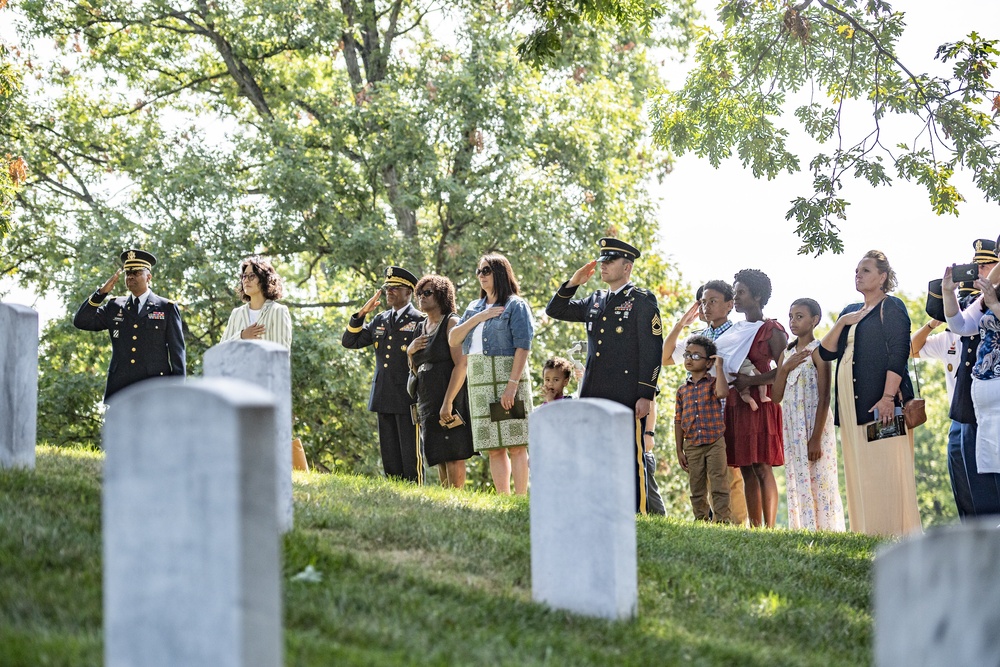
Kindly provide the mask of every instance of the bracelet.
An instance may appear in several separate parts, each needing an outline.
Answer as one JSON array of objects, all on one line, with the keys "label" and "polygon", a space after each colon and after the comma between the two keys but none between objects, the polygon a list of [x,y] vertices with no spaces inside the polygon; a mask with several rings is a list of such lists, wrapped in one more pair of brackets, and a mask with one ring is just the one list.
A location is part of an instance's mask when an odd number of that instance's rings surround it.
[{"label": "bracelet", "polygon": [[645,431],[644,430],[644,435],[653,436],[655,436],[655,431],[649,430]]},{"label": "bracelet", "polygon": [[887,394],[883,394],[882,398],[888,398],[893,399],[894,397],[893,395]]},{"label": "bracelet", "polygon": [[508,379],[508,381],[506,382],[510,383],[519,384],[519,380],[512,379]]}]

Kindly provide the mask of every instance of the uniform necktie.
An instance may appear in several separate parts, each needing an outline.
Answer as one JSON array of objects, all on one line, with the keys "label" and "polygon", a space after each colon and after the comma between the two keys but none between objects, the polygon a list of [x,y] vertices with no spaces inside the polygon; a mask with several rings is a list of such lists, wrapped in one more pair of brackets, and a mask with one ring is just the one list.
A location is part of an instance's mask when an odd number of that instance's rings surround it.
[{"label": "uniform necktie", "polygon": [[390,315],[389,318],[389,325],[388,325],[390,330],[394,328],[396,318],[396,314],[394,310]]},{"label": "uniform necktie", "polygon": [[137,300],[134,296],[130,296],[129,299],[129,308],[134,314],[137,310]]}]

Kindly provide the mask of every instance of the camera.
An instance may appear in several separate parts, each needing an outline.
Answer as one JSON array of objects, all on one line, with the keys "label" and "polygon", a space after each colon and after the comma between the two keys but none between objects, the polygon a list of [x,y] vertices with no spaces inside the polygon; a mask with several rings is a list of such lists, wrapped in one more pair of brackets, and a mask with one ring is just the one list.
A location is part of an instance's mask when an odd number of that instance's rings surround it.
[{"label": "camera", "polygon": [[957,283],[976,280],[979,276],[979,265],[974,263],[970,264],[958,265],[952,266],[952,279]]}]

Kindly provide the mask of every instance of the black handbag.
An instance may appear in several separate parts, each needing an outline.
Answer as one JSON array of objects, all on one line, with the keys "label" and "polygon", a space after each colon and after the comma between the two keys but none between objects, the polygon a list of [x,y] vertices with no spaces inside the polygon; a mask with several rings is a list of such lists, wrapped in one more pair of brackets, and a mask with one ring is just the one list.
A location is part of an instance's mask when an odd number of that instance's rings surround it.
[{"label": "black handbag", "polygon": [[508,410],[503,407],[500,401],[490,403],[490,417],[492,422],[498,422],[513,419],[524,419],[526,416],[524,401],[520,399],[515,399],[513,406]]},{"label": "black handbag", "polygon": [[[418,378],[412,367],[409,372],[406,384],[406,390],[411,399],[416,400],[418,391]],[[413,336],[415,338],[423,334],[423,321],[416,326]]]}]

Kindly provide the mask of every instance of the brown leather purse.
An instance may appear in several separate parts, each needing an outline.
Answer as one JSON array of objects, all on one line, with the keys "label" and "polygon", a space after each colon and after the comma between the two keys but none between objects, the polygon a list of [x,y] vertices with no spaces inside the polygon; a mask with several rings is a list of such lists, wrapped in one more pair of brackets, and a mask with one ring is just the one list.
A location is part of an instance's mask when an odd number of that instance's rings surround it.
[{"label": "brown leather purse", "polygon": [[[905,424],[908,429],[912,429],[925,423],[927,419],[925,408],[925,400],[920,397],[919,375],[916,362],[914,361],[913,365],[916,384],[917,396],[903,405],[903,415]],[[902,403],[902,395],[900,391],[899,396]]]}]

